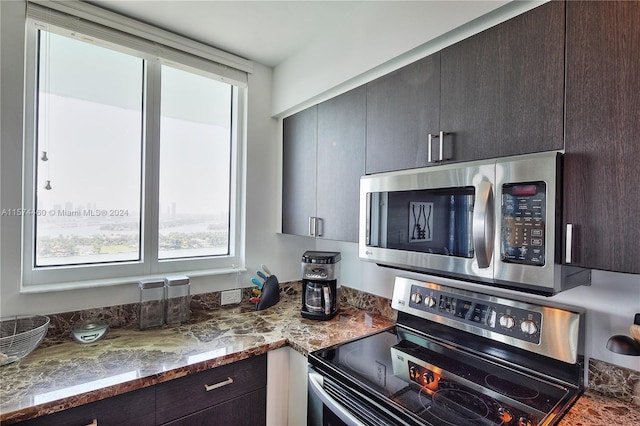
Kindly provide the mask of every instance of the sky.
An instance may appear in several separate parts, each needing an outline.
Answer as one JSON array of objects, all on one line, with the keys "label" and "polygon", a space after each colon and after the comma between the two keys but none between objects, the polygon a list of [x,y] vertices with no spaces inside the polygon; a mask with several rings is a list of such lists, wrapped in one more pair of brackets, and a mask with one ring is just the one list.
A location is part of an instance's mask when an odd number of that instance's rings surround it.
[{"label": "sky", "polygon": [[[135,57],[62,36],[51,34],[41,39],[42,50],[39,111],[38,158],[47,150],[48,162],[38,160],[38,208],[51,208],[71,203],[105,209],[139,209],[139,195],[141,191],[141,162],[143,149],[142,140],[143,60]],[[176,203],[179,212],[208,213],[216,209],[216,200],[227,198],[229,191],[230,121],[231,89],[229,85],[167,66],[162,66],[162,112],[160,161],[161,175],[161,206]],[[45,180],[50,180],[52,190],[44,190]]]}]

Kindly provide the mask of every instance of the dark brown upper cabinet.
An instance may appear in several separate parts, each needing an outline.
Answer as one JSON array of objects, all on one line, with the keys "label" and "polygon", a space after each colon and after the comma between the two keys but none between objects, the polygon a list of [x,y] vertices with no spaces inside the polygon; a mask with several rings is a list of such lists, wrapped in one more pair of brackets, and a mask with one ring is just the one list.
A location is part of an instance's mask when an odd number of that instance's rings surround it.
[{"label": "dark brown upper cabinet", "polygon": [[317,237],[341,241],[358,242],[359,180],[364,173],[366,88],[362,86],[284,119],[283,124],[283,227],[283,233],[296,235]]},{"label": "dark brown upper cabinet", "polygon": [[366,89],[362,86],[318,105],[317,195],[317,216],[320,221],[320,237],[327,239],[354,242],[358,242],[359,198],[359,179],[365,172],[365,123]]},{"label": "dark brown upper cabinet", "polygon": [[286,234],[299,235],[309,235],[310,219],[316,216],[316,179],[317,137],[317,104],[283,120],[283,173],[282,196],[282,232]]},{"label": "dark brown upper cabinet", "polygon": [[640,273],[640,223],[637,216],[640,211],[640,185],[638,181],[640,174],[640,33],[637,26],[640,21],[640,1],[567,1],[566,117],[564,203],[564,222],[573,225],[572,263],[583,267],[629,273]]},{"label": "dark brown upper cabinet", "polygon": [[452,161],[462,161],[499,157],[559,149],[563,148],[564,45],[565,21],[564,3],[552,1],[457,43],[442,51],[442,65],[441,130],[450,133],[449,141],[452,145]]},{"label": "dark brown upper cabinet", "polygon": [[[446,48],[439,52],[384,76],[367,84],[367,139],[366,174],[419,167],[448,162],[455,162],[563,149],[564,45],[565,21],[564,3],[552,1]],[[429,151],[429,134],[432,140]]]},{"label": "dark brown upper cabinet", "polygon": [[379,78],[367,84],[366,115],[366,174],[421,167],[427,166],[427,134],[438,132],[440,119],[440,54],[436,53]]}]

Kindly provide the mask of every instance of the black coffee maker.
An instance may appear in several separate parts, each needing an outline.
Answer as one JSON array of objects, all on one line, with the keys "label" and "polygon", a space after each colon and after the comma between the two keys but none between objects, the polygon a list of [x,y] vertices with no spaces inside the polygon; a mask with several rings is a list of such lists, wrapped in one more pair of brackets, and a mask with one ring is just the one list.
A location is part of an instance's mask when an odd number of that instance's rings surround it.
[{"label": "black coffee maker", "polygon": [[339,262],[342,255],[338,252],[308,251],[302,255],[302,302],[301,315],[306,318],[321,320],[328,320],[332,318],[337,314],[339,309],[338,298],[338,293],[339,286],[337,278],[339,273]]}]

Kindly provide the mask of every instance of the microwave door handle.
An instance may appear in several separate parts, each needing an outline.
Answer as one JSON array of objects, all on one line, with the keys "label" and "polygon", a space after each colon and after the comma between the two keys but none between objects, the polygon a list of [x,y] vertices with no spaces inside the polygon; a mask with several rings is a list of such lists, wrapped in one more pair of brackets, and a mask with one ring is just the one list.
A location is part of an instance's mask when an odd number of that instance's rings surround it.
[{"label": "microwave door handle", "polygon": [[487,181],[481,181],[477,188],[473,217],[473,240],[477,262],[480,268],[488,268],[490,264],[493,251],[494,229],[494,216],[493,197],[491,183]]},{"label": "microwave door handle", "polygon": [[308,376],[309,386],[311,390],[333,414],[340,418],[343,422],[350,426],[367,426],[350,413],[340,404],[331,397],[322,387],[322,376],[316,373],[310,372]]}]

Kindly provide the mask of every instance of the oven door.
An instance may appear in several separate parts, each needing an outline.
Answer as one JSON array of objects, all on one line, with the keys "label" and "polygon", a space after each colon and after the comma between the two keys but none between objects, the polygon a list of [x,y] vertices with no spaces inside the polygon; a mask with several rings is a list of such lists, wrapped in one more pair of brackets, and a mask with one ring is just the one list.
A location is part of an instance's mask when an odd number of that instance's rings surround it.
[{"label": "oven door", "polygon": [[359,390],[322,375],[310,365],[309,367],[308,390],[307,426],[367,426],[371,425],[382,426],[409,425]]},{"label": "oven door", "polygon": [[308,398],[308,420],[307,424],[310,426],[326,426],[330,425],[335,426],[351,425],[356,426],[366,426],[360,421],[323,389],[323,376],[317,373],[310,367],[308,382],[309,391]]},{"label": "oven door", "polygon": [[461,277],[472,277],[476,280],[491,282],[493,280],[495,207],[494,197],[495,161],[447,165],[372,175],[362,177],[360,183],[360,218],[359,255],[361,259],[389,266]]}]

